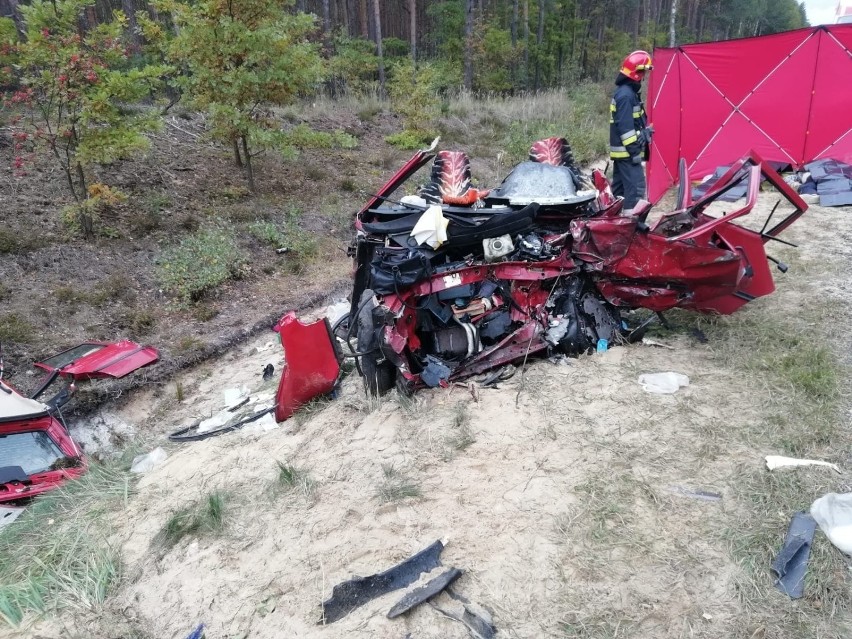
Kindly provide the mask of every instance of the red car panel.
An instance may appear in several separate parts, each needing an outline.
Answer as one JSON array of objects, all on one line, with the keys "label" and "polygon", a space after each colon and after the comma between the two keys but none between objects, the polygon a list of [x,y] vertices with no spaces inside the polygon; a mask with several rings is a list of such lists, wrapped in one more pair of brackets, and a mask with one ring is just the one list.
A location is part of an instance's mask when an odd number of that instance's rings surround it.
[{"label": "red car panel", "polygon": [[51,372],[58,370],[60,375],[77,379],[120,378],[158,360],[159,354],[153,347],[144,347],[127,339],[112,343],[85,343],[63,352],[35,365]]}]

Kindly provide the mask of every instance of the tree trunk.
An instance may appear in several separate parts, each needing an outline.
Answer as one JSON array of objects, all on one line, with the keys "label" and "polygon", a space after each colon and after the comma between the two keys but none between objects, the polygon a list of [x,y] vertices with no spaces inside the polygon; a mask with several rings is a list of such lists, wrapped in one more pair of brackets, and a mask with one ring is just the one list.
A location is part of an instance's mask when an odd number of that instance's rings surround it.
[{"label": "tree trunk", "polygon": [[635,19],[633,27],[632,41],[634,49],[638,47],[638,42],[640,30],[641,18],[641,2],[637,2],[636,6],[635,15]]},{"label": "tree trunk", "polygon": [[133,53],[140,53],[142,45],[142,38],[140,34],[136,17],[136,0],[122,0],[122,9],[128,21],[128,31],[130,43],[130,48]]},{"label": "tree trunk", "polygon": [[364,39],[369,39],[369,26],[367,6],[367,0],[360,0],[359,7],[359,19],[361,35]]},{"label": "tree trunk", "polygon": [[538,5],[538,9],[539,13],[538,18],[537,41],[536,67],[535,72],[535,89],[537,92],[540,88],[542,50],[544,31],[544,22],[546,7],[546,0],[539,0]]},{"label": "tree trunk", "polygon": [[517,26],[519,11],[519,0],[513,0],[511,21],[510,26],[511,37],[511,41],[513,49],[517,46],[517,37],[518,33]]},{"label": "tree trunk", "polygon": [[324,49],[326,55],[329,55],[331,51],[331,25],[330,4],[330,0],[322,0],[323,49]]},{"label": "tree trunk", "polygon": [[252,163],[247,141],[247,136],[243,135],[241,138],[247,178],[249,183],[249,188],[252,193],[256,192]]},{"label": "tree trunk", "polygon": [[673,48],[676,46],[676,26],[677,8],[678,0],[672,0],[671,8],[670,23],[670,31],[669,46]]},{"label": "tree trunk", "polygon": [[378,69],[380,89],[380,95],[383,100],[386,94],[385,83],[385,72],[383,54],[381,19],[380,0],[373,0],[373,9],[374,15],[376,43],[377,47]]},{"label": "tree trunk", "polygon": [[516,88],[518,77],[518,67],[516,55],[517,47],[517,39],[518,31],[517,26],[519,10],[519,0],[513,0],[511,20],[510,26],[512,50],[512,74],[513,88]]},{"label": "tree trunk", "polygon": [[474,0],[466,0],[465,13],[464,38],[464,88],[468,90],[472,90],[473,80],[473,63],[472,59],[473,39],[473,20]]},{"label": "tree trunk", "polygon": [[233,145],[234,160],[236,166],[242,168],[243,164],[240,153],[238,137],[234,137],[232,141]]},{"label": "tree trunk", "polygon": [[524,0],[523,7],[524,35],[524,70],[523,74],[524,82],[524,88],[528,90],[529,88],[529,43],[530,39],[529,20],[529,0]]},{"label": "tree trunk", "polygon": [[0,17],[10,18],[13,22],[15,26],[19,42],[27,42],[27,27],[19,8],[19,0],[0,0]]},{"label": "tree trunk", "polygon": [[416,73],[417,61],[417,4],[416,0],[409,0],[410,24],[410,45],[412,62]]}]

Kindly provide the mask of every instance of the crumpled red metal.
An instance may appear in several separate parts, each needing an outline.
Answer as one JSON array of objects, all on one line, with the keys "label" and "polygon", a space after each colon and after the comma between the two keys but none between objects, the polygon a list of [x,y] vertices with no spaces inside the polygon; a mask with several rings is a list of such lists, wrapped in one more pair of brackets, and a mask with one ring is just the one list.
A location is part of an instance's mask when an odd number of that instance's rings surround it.
[{"label": "crumpled red metal", "polygon": [[302,406],[316,397],[332,392],[339,378],[342,356],[326,317],[309,324],[302,323],[292,311],[284,315],[272,329],[280,334],[281,343],[285,353],[285,361],[276,397],[275,415],[276,421],[280,422],[289,418]]}]

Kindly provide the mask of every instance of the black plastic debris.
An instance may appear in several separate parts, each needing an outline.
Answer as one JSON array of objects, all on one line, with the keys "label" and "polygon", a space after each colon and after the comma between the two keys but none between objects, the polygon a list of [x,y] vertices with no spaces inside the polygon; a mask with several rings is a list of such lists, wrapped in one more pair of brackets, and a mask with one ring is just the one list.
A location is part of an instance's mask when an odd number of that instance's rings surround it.
[{"label": "black plastic debris", "polygon": [[497,631],[493,624],[491,614],[482,607],[469,601],[464,597],[454,592],[453,588],[447,588],[446,593],[454,600],[452,609],[444,605],[440,606],[433,603],[429,605],[445,616],[465,625],[473,639],[493,639]]},{"label": "black plastic debris", "polygon": [[493,370],[486,374],[480,382],[480,386],[488,388],[496,388],[499,382],[508,380],[516,373],[516,367],[510,364],[503,367]]},{"label": "black plastic debris", "polygon": [[719,493],[689,488],[681,486],[673,486],[670,490],[675,493],[695,499],[714,502],[722,500],[722,495]]},{"label": "black plastic debris", "polygon": [[813,538],[817,523],[809,513],[799,512],[793,516],[783,545],[772,564],[771,569],[777,576],[775,583],[776,588],[794,599],[802,598],[804,591],[804,581]]},{"label": "black plastic debris", "polygon": [[693,328],[691,332],[691,336],[695,339],[702,344],[708,344],[709,340],[706,335],[701,329],[697,328]]},{"label": "black plastic debris", "polygon": [[387,615],[389,619],[395,618],[407,612],[417,606],[431,599],[439,594],[462,575],[462,571],[456,568],[451,568],[432,579],[422,586],[414,589],[408,593],[394,605]]},{"label": "black plastic debris", "polygon": [[357,577],[334,586],[331,598],[323,603],[323,617],[318,623],[332,623],[344,617],[352,611],[374,599],[388,593],[410,585],[419,579],[420,574],[429,572],[440,565],[440,555],[445,545],[439,540],[428,547],[386,571],[366,577]]},{"label": "black plastic debris", "polygon": [[263,381],[267,381],[273,378],[274,372],[274,366],[270,363],[265,366],[263,373]]}]

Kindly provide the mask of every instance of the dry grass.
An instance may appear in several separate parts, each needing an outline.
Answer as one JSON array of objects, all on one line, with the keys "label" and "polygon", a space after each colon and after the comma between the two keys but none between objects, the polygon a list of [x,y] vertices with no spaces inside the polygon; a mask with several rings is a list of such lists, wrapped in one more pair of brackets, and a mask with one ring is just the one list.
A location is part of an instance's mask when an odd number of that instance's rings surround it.
[{"label": "dry grass", "polygon": [[288,492],[295,491],[301,494],[312,504],[315,499],[317,486],[307,470],[288,464],[277,461],[278,473],[273,488],[273,492],[277,494],[284,492]]},{"label": "dry grass", "polygon": [[376,497],[383,503],[388,503],[401,501],[407,498],[418,498],[422,496],[422,492],[419,484],[408,477],[406,473],[397,468],[394,464],[382,464],[382,480],[376,491]]}]

